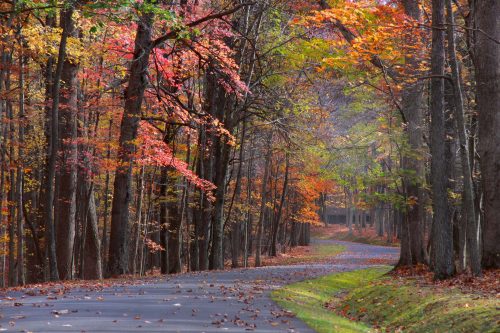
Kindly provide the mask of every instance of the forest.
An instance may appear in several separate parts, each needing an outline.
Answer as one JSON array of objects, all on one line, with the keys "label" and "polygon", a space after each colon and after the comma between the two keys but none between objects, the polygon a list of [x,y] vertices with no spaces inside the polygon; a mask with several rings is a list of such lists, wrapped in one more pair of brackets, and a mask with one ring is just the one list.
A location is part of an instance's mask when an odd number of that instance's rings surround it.
[{"label": "forest", "polygon": [[97,280],[109,277],[166,274],[263,265],[264,258],[276,257],[311,242],[311,228],[327,224],[329,206],[345,213],[350,234],[371,227],[387,242],[400,242],[399,267],[428,266],[437,281],[467,272],[475,277],[500,266],[500,21],[500,0],[179,0],[0,0],[0,287],[12,287],[57,280]]}]

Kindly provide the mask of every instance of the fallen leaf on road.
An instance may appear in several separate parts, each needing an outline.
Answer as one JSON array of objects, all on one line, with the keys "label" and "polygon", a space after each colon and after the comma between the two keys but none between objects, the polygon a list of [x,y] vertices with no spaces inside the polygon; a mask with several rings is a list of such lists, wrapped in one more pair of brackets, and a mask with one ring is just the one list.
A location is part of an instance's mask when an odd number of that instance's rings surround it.
[{"label": "fallen leaf on road", "polygon": [[69,312],[69,310],[65,309],[61,310],[52,310],[51,313],[57,315],[68,314]]}]

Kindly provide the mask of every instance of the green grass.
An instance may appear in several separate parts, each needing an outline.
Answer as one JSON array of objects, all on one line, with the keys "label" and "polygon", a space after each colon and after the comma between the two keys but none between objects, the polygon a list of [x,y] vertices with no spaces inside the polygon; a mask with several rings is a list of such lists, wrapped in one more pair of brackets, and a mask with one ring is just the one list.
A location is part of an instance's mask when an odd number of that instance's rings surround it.
[{"label": "green grass", "polygon": [[331,311],[325,308],[325,304],[344,291],[349,290],[367,284],[368,282],[380,277],[389,271],[391,267],[385,266],[376,268],[336,274],[326,276],[289,285],[273,292],[272,297],[279,305],[285,309],[293,312],[298,317],[318,332],[336,332],[340,333],[355,332],[370,332],[370,327],[366,324],[355,322],[338,315]]},{"label": "green grass", "polygon": [[500,317],[498,309],[500,302],[492,296],[486,297],[479,294],[467,294],[455,289],[449,288],[440,289],[436,287],[418,286],[415,280],[407,279],[398,280],[393,277],[384,277],[371,284],[352,290],[344,300],[337,307],[344,310],[349,317],[379,325],[383,331],[391,331],[403,330],[409,332],[499,332]]},{"label": "green grass", "polygon": [[[499,332],[500,318],[499,311],[500,301],[493,296],[486,297],[479,294],[464,293],[456,289],[417,285],[416,281],[408,278],[400,279],[385,275],[392,267],[385,266],[350,272],[340,273],[289,285],[272,293],[272,297],[281,307],[292,312],[318,332],[416,332]],[[335,310],[325,308],[326,303]]]},{"label": "green grass", "polygon": [[317,244],[319,245],[314,245],[312,246],[313,250],[311,257],[316,258],[326,258],[333,257],[337,255],[346,250],[346,247],[342,245],[324,244]]}]

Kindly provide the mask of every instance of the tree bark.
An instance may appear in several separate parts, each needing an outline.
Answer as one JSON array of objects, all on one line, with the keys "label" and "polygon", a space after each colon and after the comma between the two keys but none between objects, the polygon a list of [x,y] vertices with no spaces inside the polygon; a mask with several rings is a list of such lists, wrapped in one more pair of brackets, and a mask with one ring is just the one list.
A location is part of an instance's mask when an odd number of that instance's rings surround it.
[{"label": "tree bark", "polygon": [[[135,226],[134,242],[134,246],[132,262],[132,272],[134,275],[137,274],[138,260],[139,256],[138,255],[139,251],[144,251],[139,248],[141,238],[146,236],[141,234],[142,226],[142,217],[143,203],[144,181],[144,166],[142,166],[140,172],[138,176],[136,198]],[[161,222],[161,211],[160,213],[160,224]]]},{"label": "tree bark", "polygon": [[277,241],[278,229],[281,219],[284,203],[285,202],[288,190],[289,166],[289,157],[287,152],[286,155],[286,159],[285,172],[283,186],[282,190],[281,197],[277,213],[274,219],[274,226],[273,230],[271,247],[270,256],[277,256]]},{"label": "tree bark", "polygon": [[475,62],[477,86],[477,100],[479,115],[479,143],[478,148],[481,159],[480,161],[483,191],[484,195],[483,202],[484,207],[482,264],[484,268],[500,268],[500,141],[500,21],[497,16],[500,11],[500,2],[496,0],[476,0],[474,14],[476,25]]},{"label": "tree bark", "polygon": [[[16,199],[15,168],[11,167],[8,174],[9,180],[8,203],[9,243],[9,286],[17,286],[18,281],[17,268],[18,263],[16,260],[16,236],[18,236],[16,233],[16,204],[15,206]],[[15,159],[14,143],[15,131],[13,115],[13,106],[11,101],[8,98],[5,104],[9,123],[6,127],[6,132],[8,128],[9,146],[9,162],[11,165],[15,163],[14,159]],[[10,74],[10,69],[6,76],[5,87],[8,92],[11,89]],[[10,59],[9,63],[12,63],[12,54],[8,56]]]},{"label": "tree bark", "polygon": [[446,0],[448,24],[448,51],[453,85],[454,99],[454,107],[458,136],[460,147],[460,154],[463,177],[463,193],[464,197],[463,204],[463,208],[465,212],[467,252],[469,253],[470,262],[470,266],[474,275],[481,275],[481,266],[479,249],[477,240],[478,236],[477,222],[475,213],[474,192],[472,178],[471,164],[469,158],[469,143],[467,139],[465,121],[463,96],[456,52],[455,32],[454,31],[455,23],[451,0]]},{"label": "tree bark", "polygon": [[[105,182],[104,195],[104,200],[103,225],[101,247],[102,266],[105,270],[107,266],[108,252],[108,224],[109,216],[108,218],[109,208],[109,198],[110,176],[110,171],[106,170]],[[111,156],[111,149],[112,129],[113,123],[112,119],[109,120],[108,137],[108,142],[106,157],[109,160]],[[135,275],[135,269],[134,272]]]},{"label": "tree bark", "polygon": [[[211,221],[213,234],[212,245],[210,256],[210,269],[223,269],[224,267],[224,204],[226,191],[226,178],[229,164],[230,152],[230,147],[227,143],[225,137],[217,135],[211,135],[212,146],[214,156],[213,167],[213,182],[216,187],[215,192],[215,201],[213,204],[213,212]],[[225,129],[232,133],[231,111],[227,106],[231,104],[226,95],[227,94],[218,82],[220,76],[214,73],[207,75],[207,107],[211,115],[216,117],[219,121],[225,125]],[[209,67],[209,72],[214,70]]]},{"label": "tree bark", "polygon": [[102,262],[100,254],[101,253],[98,226],[98,222],[94,190],[94,185],[87,182],[85,187],[88,197],[87,214],[85,214],[87,219],[85,231],[87,232],[83,236],[85,244],[85,250],[83,256],[84,263],[83,268],[83,279],[103,279],[102,266]]},{"label": "tree bark", "polygon": [[[242,125],[241,138],[240,136],[239,159],[238,163],[237,176],[235,182],[235,187],[228,212],[228,215],[225,221],[229,221],[231,217],[231,213],[234,203],[240,200],[241,193],[241,189],[242,171],[244,154],[246,127],[246,121],[244,121]],[[241,240],[241,226],[240,222],[242,214],[241,209],[237,208],[237,213],[232,224],[231,229],[231,264],[232,268],[237,268],[239,265],[239,261],[241,246],[240,248]]]},{"label": "tree bark", "polygon": [[449,214],[449,206],[448,199],[446,170],[447,166],[443,157],[445,154],[445,139],[444,102],[444,84],[443,80],[444,74],[445,57],[444,36],[445,27],[444,0],[432,0],[432,21],[433,27],[432,32],[431,73],[434,77],[431,81],[431,103],[430,107],[431,119],[431,154],[432,158],[431,167],[431,175],[434,219],[433,224],[433,241],[432,245],[434,266],[433,269],[436,279],[444,279],[449,277],[454,274],[453,258],[452,227]]},{"label": "tree bark", "polygon": [[[176,179],[172,177],[168,177],[169,181],[169,187],[167,190],[167,205],[168,211],[166,228],[168,240],[168,254],[167,258],[169,267],[167,272],[171,274],[176,273],[180,273],[182,269],[181,254],[181,247],[182,243],[181,232],[181,215],[179,209],[179,196],[175,188]],[[171,168],[168,168],[170,172],[175,171]]]},{"label": "tree bark", "polygon": [[268,145],[264,165],[264,174],[262,179],[261,194],[260,212],[258,224],[257,229],[256,241],[255,258],[255,267],[261,267],[261,259],[263,231],[263,227],[265,216],[267,200],[267,184],[268,182],[271,164],[272,150],[272,131],[270,130],[266,140]]},{"label": "tree bark", "polygon": [[134,159],[133,155],[136,151],[135,140],[137,136],[144,92],[148,81],[147,74],[151,49],[151,38],[153,23],[153,16],[152,12],[146,12],[140,18],[138,24],[128,86],[125,93],[125,102],[123,118],[121,122],[118,155],[118,166],[115,173],[113,197],[108,266],[108,274],[113,275],[128,274],[129,206],[132,195],[132,175]]},{"label": "tree bark", "polygon": [[[58,222],[56,226],[56,249],[59,278],[63,280],[72,278],[73,262],[73,250],[75,238],[76,212],[77,165],[77,127],[78,97],[77,80],[78,64],[74,61],[66,58],[63,63],[61,78],[60,104],[58,117],[60,137],[58,145],[61,149],[59,163],[56,167],[59,169],[60,184],[60,188],[57,196]],[[68,37],[76,37],[77,33],[76,26],[71,11],[63,14],[61,18],[61,26],[67,30]]]},{"label": "tree bark", "polygon": [[23,42],[21,37],[19,44],[20,49],[19,56],[19,84],[20,88],[19,99],[19,111],[18,115],[19,119],[18,130],[19,147],[18,150],[18,162],[16,186],[17,200],[17,221],[18,243],[17,259],[18,265],[18,284],[23,286],[26,282],[25,262],[24,249],[25,245],[24,224],[24,205],[24,157],[24,135],[25,117],[24,110],[25,106],[24,73],[25,68],[24,66],[25,58],[23,52]]},{"label": "tree bark", "polygon": [[[407,121],[407,125],[405,129],[408,135],[408,141],[411,151],[409,156],[403,156],[401,168],[413,171],[413,174],[404,177],[404,189],[407,199],[416,202],[408,206],[403,218],[401,244],[402,251],[400,256],[399,265],[410,265],[426,262],[426,254],[424,242],[423,227],[423,193],[422,189],[423,171],[423,163],[422,159],[414,157],[415,154],[422,153],[422,131],[423,123],[422,119],[423,83],[417,79],[417,81],[406,85],[403,90],[402,103],[403,112]],[[421,19],[421,11],[419,5],[419,1],[409,0],[404,0],[403,4],[406,14],[418,23]],[[412,55],[405,58],[405,62],[411,74],[415,75],[417,71],[420,60],[418,56]],[[410,256],[404,257],[405,253]]]},{"label": "tree bark", "polygon": [[74,9],[72,3],[70,6],[62,11],[61,16],[63,25],[63,29],[60,42],[56,70],[52,84],[52,99],[50,135],[50,143],[48,151],[49,159],[47,168],[48,172],[46,186],[46,194],[45,215],[46,217],[47,249],[49,260],[49,275],[51,280],[59,280],[58,264],[56,248],[55,217],[54,206],[56,205],[55,196],[57,159],[59,150],[59,106],[62,74],[66,56],[67,39],[71,31],[72,18]]}]

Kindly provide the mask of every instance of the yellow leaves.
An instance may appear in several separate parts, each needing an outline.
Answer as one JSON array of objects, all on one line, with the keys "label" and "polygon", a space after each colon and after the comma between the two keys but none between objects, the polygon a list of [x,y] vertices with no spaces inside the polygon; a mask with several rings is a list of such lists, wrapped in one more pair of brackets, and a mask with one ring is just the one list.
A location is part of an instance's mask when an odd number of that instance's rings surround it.
[{"label": "yellow leaves", "polygon": [[[27,25],[24,26],[22,31],[23,37],[26,42],[28,52],[31,53],[33,58],[40,62],[45,62],[50,56],[57,57],[59,50],[59,46],[62,32],[62,28],[58,27],[42,26],[37,24]],[[76,63],[80,63],[85,57],[94,56],[90,54],[80,38],[68,37],[66,50],[69,61]]]},{"label": "yellow leaves", "polygon": [[80,63],[85,57],[88,53],[85,49],[85,48],[82,42],[79,38],[69,37],[67,41],[67,56],[69,61],[73,63]]},{"label": "yellow leaves", "polygon": [[27,46],[35,58],[36,58],[40,61],[43,61],[50,56],[57,56],[59,44],[61,36],[62,30],[61,28],[56,28],[45,26],[35,25],[26,26],[23,30],[23,35],[27,43]]}]

